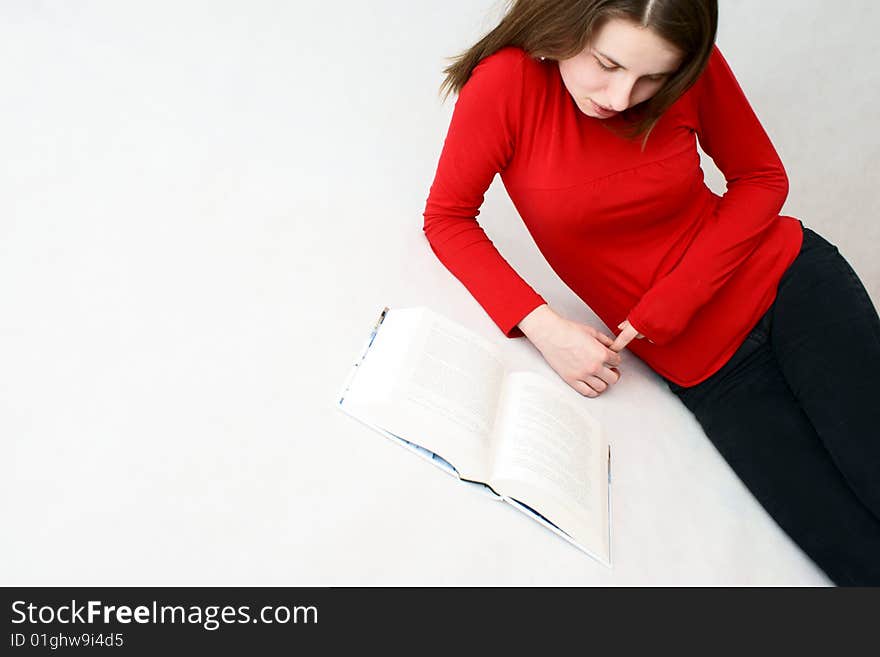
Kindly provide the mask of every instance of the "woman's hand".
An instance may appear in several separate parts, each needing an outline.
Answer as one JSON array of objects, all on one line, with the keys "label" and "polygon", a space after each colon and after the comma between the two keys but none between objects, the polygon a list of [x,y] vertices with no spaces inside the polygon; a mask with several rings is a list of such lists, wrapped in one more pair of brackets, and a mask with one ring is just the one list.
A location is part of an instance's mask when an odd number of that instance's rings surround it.
[{"label": "woman's hand", "polygon": [[619,380],[621,375],[616,366],[621,364],[622,356],[610,348],[614,342],[612,338],[589,326],[562,318],[546,304],[536,308],[517,325],[542,354],[548,363],[567,384],[584,396],[596,397]]},{"label": "woman's hand", "polygon": [[[633,338],[640,339],[646,338],[637,329],[630,324],[629,320],[625,320],[618,325],[618,328],[623,330],[621,332],[614,341],[610,348],[614,351],[618,352],[625,348]],[[647,340],[653,344],[653,341]]]}]

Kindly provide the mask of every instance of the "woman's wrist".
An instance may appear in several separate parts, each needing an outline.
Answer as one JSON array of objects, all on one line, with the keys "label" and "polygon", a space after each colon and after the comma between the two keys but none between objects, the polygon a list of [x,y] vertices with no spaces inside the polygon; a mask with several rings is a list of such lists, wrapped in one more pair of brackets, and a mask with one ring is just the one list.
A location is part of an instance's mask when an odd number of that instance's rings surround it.
[{"label": "woman's wrist", "polygon": [[548,304],[542,304],[533,310],[520,321],[517,325],[526,337],[533,342],[546,332],[550,324],[560,317],[552,310]]}]

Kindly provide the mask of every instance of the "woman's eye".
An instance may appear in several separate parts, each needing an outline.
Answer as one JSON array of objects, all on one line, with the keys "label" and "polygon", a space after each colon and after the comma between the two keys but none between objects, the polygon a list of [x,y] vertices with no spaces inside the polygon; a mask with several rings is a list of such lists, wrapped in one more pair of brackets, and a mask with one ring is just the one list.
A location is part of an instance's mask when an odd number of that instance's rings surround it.
[{"label": "woman's eye", "polygon": [[[596,59],[597,62],[602,70],[607,71],[612,71],[618,68],[615,66],[605,66],[600,60]],[[642,78],[652,82],[657,82],[662,81],[665,76],[659,76],[657,77],[652,77]]]}]

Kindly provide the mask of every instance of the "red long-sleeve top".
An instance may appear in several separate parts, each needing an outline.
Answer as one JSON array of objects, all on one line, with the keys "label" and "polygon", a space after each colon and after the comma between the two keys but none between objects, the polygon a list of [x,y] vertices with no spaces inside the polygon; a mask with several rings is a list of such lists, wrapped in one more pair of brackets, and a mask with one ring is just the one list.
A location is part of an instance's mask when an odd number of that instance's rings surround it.
[{"label": "red long-sleeve top", "polygon": [[[535,59],[518,47],[507,47],[483,59],[460,90],[423,215],[426,239],[441,262],[465,286],[507,337],[522,337],[518,322],[546,300],[522,279],[497,250],[475,219],[496,172],[544,258],[567,286],[613,331],[625,319],[648,339],[630,341],[628,348],[658,373],[682,386],[693,386],[711,376],[727,362],[775,298],[779,279],[800,251],[803,229],[798,219],[779,214],[788,192],[788,179],[779,157],[718,47],[714,46],[707,66],[695,84],[662,115],[641,153],[641,136],[631,141],[617,136],[580,111],[564,85],[556,61]],[[726,177],[727,192],[721,198],[706,187],[695,140]],[[604,121],[620,121],[620,114]]]}]

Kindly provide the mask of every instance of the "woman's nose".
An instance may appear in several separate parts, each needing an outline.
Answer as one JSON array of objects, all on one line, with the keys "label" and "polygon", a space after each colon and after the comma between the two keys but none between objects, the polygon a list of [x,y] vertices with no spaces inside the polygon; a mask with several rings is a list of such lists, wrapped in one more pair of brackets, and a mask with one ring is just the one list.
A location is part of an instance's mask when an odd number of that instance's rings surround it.
[{"label": "woman's nose", "polygon": [[608,90],[609,106],[616,111],[621,112],[629,107],[634,83],[623,76],[617,76],[617,78],[609,84]]}]

